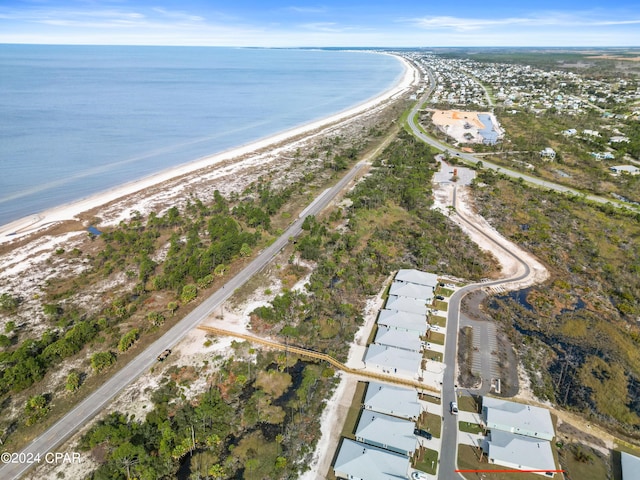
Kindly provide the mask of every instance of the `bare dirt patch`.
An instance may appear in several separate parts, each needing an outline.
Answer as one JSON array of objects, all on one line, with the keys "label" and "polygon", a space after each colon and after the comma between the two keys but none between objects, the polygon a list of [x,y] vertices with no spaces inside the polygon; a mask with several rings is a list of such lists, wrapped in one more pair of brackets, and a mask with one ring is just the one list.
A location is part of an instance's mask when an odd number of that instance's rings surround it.
[{"label": "bare dirt patch", "polygon": [[500,136],[503,134],[497,119],[493,113],[489,112],[479,112],[448,110],[435,110],[431,119],[434,125],[444,133],[454,139],[459,143],[482,143],[485,139],[480,131],[487,127],[477,115],[490,115],[493,128]]}]

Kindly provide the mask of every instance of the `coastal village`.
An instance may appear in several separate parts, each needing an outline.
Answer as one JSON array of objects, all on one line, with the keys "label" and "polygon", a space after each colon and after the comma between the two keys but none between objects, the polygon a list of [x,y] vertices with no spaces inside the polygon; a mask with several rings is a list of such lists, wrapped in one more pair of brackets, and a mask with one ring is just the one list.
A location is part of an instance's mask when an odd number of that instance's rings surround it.
[{"label": "coastal village", "polygon": [[[386,108],[374,102],[351,118],[333,119],[328,142],[314,129],[314,143],[281,138],[274,154],[261,142],[260,153],[242,151],[252,182],[241,182],[230,158],[225,158],[225,175],[209,172],[211,180],[204,188],[217,209],[238,215],[227,230],[246,219],[224,202],[266,197],[261,162],[271,162],[273,185],[283,178],[301,180],[301,198],[315,200],[291,208],[272,231],[266,224],[236,229],[272,235],[257,249],[249,236],[221,269],[193,281],[193,298],[182,287],[176,300],[160,288],[160,274],[136,283],[144,268],[129,263],[121,273],[108,261],[109,277],[87,303],[108,303],[108,314],[94,306],[100,328],[66,360],[59,353],[57,371],[46,377],[56,388],[29,384],[26,406],[9,397],[1,406],[10,419],[0,440],[13,434],[24,411],[36,425],[46,420],[51,408],[69,400],[87,381],[98,382],[117,360],[151,352],[145,374],[134,378],[96,420],[73,434],[60,450],[69,454],[84,447],[84,465],[39,465],[24,478],[80,478],[105,465],[107,456],[117,452],[120,478],[129,477],[144,456],[131,439],[117,447],[107,446],[113,431],[144,430],[138,419],[155,418],[164,429],[160,448],[180,464],[182,478],[226,478],[231,471],[241,479],[280,478],[295,468],[303,480],[335,479],[358,480],[481,478],[501,480],[516,472],[522,479],[548,478],[576,480],[592,464],[616,472],[615,480],[639,480],[640,450],[631,434],[619,441],[596,416],[582,416],[532,392],[536,371],[505,360],[508,341],[498,339],[496,322],[473,323],[470,337],[460,335],[461,297],[473,288],[486,296],[507,295],[547,282],[550,268],[486,221],[472,197],[484,165],[516,175],[529,172],[573,189],[588,174],[597,178],[588,194],[603,195],[622,209],[634,209],[640,202],[635,178],[640,178],[640,140],[636,126],[640,119],[640,81],[625,78],[603,80],[587,78],[568,70],[474,60],[418,51],[397,53],[407,65],[402,86],[384,99],[425,100],[418,110],[416,124],[445,147],[412,165],[368,158],[365,170],[331,192],[337,196],[313,215],[307,212],[328,194],[304,183],[310,172],[293,171],[305,149],[307,169],[328,165],[329,153],[354,132],[375,131],[374,111]],[[147,215],[163,225],[162,247],[141,258],[159,265],[182,246],[197,244],[194,233],[170,218],[173,200],[202,181],[196,170],[169,187],[111,204],[97,228],[84,217],[82,230],[43,235],[33,243],[32,255],[21,260],[7,248],[0,266],[0,287],[13,289],[3,299],[4,352],[10,354],[27,329],[27,317],[35,317],[30,334],[45,335],[53,318],[61,340],[80,322],[62,315],[81,294],[64,293],[42,307],[46,289],[63,272],[76,277],[89,270],[88,248],[100,259],[102,242],[112,250],[114,231],[144,232]],[[486,254],[496,269],[471,280],[450,274],[444,254],[437,251],[421,269],[414,251],[395,258],[388,226],[404,216],[413,222],[418,210],[436,212],[438,221],[456,226],[468,242],[466,250],[454,252],[452,258],[469,256],[475,268]],[[349,196],[381,172],[407,177],[404,167],[432,175],[409,213],[398,213],[400,202],[412,200],[409,186],[387,206],[369,190],[353,200]],[[370,273],[353,273],[342,263],[321,282],[311,277],[324,260],[314,240],[332,245],[351,241],[364,223],[369,227],[362,245],[340,253],[332,266],[366,249]],[[200,326],[170,345],[140,341],[146,333],[156,338],[182,315],[197,310],[199,292],[218,299]],[[245,292],[233,277],[299,224],[298,232],[285,239],[257,274],[262,282]],[[360,275],[382,280],[372,290],[364,279],[359,295],[367,301],[361,312],[340,288]],[[218,427],[228,440],[206,430],[230,398],[237,411],[224,410],[241,428]],[[50,222],[39,219],[10,233],[16,242],[29,241],[22,233],[61,221],[56,218]],[[326,304],[340,295],[336,312],[314,312],[306,296]],[[114,354],[104,370],[93,365],[93,347]],[[169,439],[169,420],[189,418],[198,418]],[[141,320],[145,328],[121,328],[106,316]],[[529,133],[531,118],[539,118],[549,135]],[[186,209],[203,216],[208,207],[190,199]],[[516,376],[515,395],[507,394],[508,375]],[[515,227],[525,237],[531,225],[524,220]],[[476,383],[462,382],[462,369],[468,369]],[[269,452],[269,471],[259,461],[260,453]],[[75,372],[79,379],[73,389],[64,385]],[[319,438],[303,430],[318,423]],[[207,216],[210,236],[216,238],[215,223]],[[19,287],[25,297],[9,305]],[[218,240],[198,240],[204,249]],[[203,474],[192,465],[207,464]],[[313,337],[313,348],[301,342]],[[385,239],[373,238],[384,229]],[[327,171],[340,171],[334,162]],[[88,239],[85,227],[95,228]],[[302,457],[309,465],[295,465]],[[360,207],[363,217],[352,215]]]}]

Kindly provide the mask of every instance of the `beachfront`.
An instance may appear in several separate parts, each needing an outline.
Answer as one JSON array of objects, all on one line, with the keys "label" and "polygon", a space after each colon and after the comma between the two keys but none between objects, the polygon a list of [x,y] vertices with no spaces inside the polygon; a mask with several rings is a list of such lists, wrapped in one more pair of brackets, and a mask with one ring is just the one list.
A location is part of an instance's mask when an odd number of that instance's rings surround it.
[{"label": "beachfront", "polygon": [[[55,207],[10,223],[0,227],[0,244],[5,244],[43,230],[62,222],[78,219],[81,214],[88,211],[99,211],[101,207],[124,197],[135,195],[141,197],[129,203],[124,218],[128,218],[130,211],[136,210],[142,213],[149,210],[149,202],[144,200],[146,190],[180,178],[183,185],[191,185],[191,179],[200,175],[206,170],[231,163],[242,162],[245,168],[253,162],[258,167],[263,159],[259,155],[270,149],[281,148],[296,148],[295,143],[318,134],[323,128],[354,120],[359,115],[377,108],[407,92],[418,80],[418,73],[406,59],[397,56],[404,66],[404,72],[398,84],[378,96],[351,108],[333,115],[221,153],[199,159],[193,162],[178,166],[133,182],[128,183],[72,203]],[[184,187],[174,186],[169,193],[163,188],[164,193],[178,198],[184,194]]]}]

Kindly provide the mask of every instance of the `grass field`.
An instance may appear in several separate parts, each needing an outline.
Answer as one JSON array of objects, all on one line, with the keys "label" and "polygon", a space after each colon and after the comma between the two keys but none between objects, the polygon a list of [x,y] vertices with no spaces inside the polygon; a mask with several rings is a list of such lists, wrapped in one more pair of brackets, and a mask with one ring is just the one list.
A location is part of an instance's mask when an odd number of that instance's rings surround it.
[{"label": "grass field", "polygon": [[430,413],[426,413],[420,417],[420,420],[418,424],[419,428],[421,428],[429,432],[436,438],[440,438],[441,425],[442,421],[440,416]]},{"label": "grass field", "polygon": [[367,384],[366,382],[358,382],[354,396],[345,421],[341,435],[344,437],[351,439],[355,439],[354,432],[361,413],[362,404],[366,390]]},{"label": "grass field", "polygon": [[440,362],[444,361],[443,360],[443,353],[432,350],[425,350],[423,355],[426,359],[435,361]]},{"label": "grass field", "polygon": [[440,345],[444,345],[445,337],[443,333],[435,332],[431,331],[429,338],[429,342],[432,343]]},{"label": "grass field", "polygon": [[483,432],[483,428],[479,424],[462,421],[460,421],[459,424],[459,430],[463,432],[477,434],[482,434]]},{"label": "grass field", "polygon": [[462,395],[458,397],[458,406],[459,410],[477,413],[480,413],[479,409],[480,405],[479,401],[468,395]]},{"label": "grass field", "polygon": [[414,465],[414,468],[429,474],[435,475],[438,463],[438,452],[433,450],[427,449],[420,449],[417,454]]},{"label": "grass field", "polygon": [[429,318],[429,323],[433,325],[436,325],[441,327],[445,327],[446,325],[446,317],[442,316],[434,315],[430,315]]},{"label": "grass field", "polygon": [[611,462],[596,451],[587,446],[578,444],[566,444],[559,451],[559,455],[561,467],[565,472],[565,476],[571,480],[588,479],[604,479],[611,478],[609,475],[611,471]]}]

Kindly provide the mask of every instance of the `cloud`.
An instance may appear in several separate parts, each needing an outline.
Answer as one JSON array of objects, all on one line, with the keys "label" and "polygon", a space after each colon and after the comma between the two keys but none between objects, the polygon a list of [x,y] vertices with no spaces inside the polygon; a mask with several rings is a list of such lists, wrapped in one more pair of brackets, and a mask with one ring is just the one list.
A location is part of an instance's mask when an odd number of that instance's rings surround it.
[{"label": "cloud", "polygon": [[498,18],[476,18],[445,16],[433,16],[408,19],[403,21],[422,29],[429,30],[446,29],[461,32],[488,29],[498,27],[520,26],[527,27],[579,27],[586,28],[590,27],[631,25],[640,24],[640,18],[628,18],[621,19],[604,17],[601,12],[590,12],[574,13],[550,11],[548,12],[540,12],[529,16]]},{"label": "cloud", "polygon": [[327,12],[327,8],[319,6],[317,7],[311,7],[303,6],[305,7],[295,6],[291,6],[287,8],[287,10],[295,13],[306,14],[318,14]]},{"label": "cloud", "polygon": [[318,32],[322,32],[335,33],[342,32],[348,29],[334,22],[315,22],[302,24],[301,23],[300,27],[305,30],[309,30]]},{"label": "cloud", "polygon": [[204,17],[197,15],[193,15],[185,12],[179,11],[170,11],[160,7],[156,7],[151,10],[157,13],[166,18],[174,21],[183,22],[190,22],[197,23],[205,21]]}]

